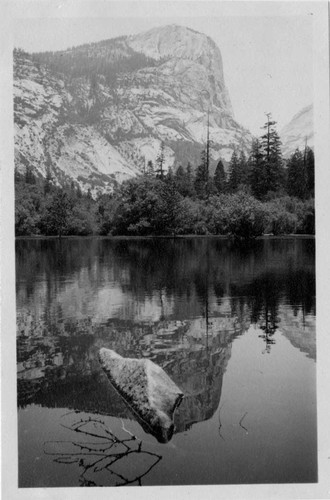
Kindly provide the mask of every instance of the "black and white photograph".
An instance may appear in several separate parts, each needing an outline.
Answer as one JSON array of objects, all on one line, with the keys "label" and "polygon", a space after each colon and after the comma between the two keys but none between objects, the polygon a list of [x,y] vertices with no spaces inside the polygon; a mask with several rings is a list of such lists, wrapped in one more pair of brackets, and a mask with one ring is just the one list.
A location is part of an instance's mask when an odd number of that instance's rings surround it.
[{"label": "black and white photograph", "polygon": [[90,2],[42,2],[15,3],[10,13],[9,65],[2,78],[10,73],[8,109],[11,113],[6,150],[8,155],[2,182],[12,202],[5,224],[11,252],[2,251],[2,266],[10,268],[12,299],[2,304],[11,326],[3,332],[2,429],[3,498],[85,498],[85,487],[94,487],[92,496],[121,498],[162,496],[223,498],[329,498],[330,448],[324,433],[329,421],[326,383],[330,372],[324,368],[327,297],[317,275],[330,273],[318,262],[318,251],[326,251],[326,170],[328,166],[329,119],[327,2],[192,2],[188,1]]}]

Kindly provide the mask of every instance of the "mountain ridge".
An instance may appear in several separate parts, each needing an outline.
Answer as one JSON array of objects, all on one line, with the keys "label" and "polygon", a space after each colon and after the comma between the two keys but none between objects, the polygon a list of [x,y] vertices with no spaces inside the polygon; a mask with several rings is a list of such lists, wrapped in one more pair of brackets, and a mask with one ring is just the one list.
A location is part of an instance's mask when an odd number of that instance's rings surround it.
[{"label": "mountain ridge", "polygon": [[196,167],[200,161],[200,155],[205,146],[207,122],[209,116],[211,147],[211,172],[219,158],[228,163],[234,148],[240,148],[248,152],[253,135],[235,121],[228,90],[225,84],[220,48],[208,36],[185,27],[169,25],[142,33],[83,45],[65,51],[25,54],[16,50],[14,78],[16,167],[22,171],[28,164],[40,175],[45,176],[47,168],[51,168],[57,179],[71,178],[84,190],[90,189],[95,194],[99,191],[111,191],[116,183],[144,171],[149,160],[155,164],[162,142],[165,153],[165,169],[190,162]]}]

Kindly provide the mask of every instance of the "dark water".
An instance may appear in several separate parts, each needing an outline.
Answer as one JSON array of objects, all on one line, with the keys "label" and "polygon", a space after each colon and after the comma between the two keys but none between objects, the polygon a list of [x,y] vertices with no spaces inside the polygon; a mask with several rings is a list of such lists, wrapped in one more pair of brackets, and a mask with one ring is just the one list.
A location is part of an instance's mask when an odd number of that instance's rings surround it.
[{"label": "dark water", "polygon": [[[315,299],[314,239],[259,240],[252,246],[237,247],[225,240],[198,238],[175,240],[106,240],[102,239],[48,240],[18,240],[16,244],[17,282],[17,346],[19,487],[75,486],[223,484],[317,482]],[[99,365],[97,354],[100,347],[109,347],[125,357],[149,358],[162,367],[186,395],[174,416],[175,432],[168,444],[162,444],[142,427],[134,415],[107,380]]]}]

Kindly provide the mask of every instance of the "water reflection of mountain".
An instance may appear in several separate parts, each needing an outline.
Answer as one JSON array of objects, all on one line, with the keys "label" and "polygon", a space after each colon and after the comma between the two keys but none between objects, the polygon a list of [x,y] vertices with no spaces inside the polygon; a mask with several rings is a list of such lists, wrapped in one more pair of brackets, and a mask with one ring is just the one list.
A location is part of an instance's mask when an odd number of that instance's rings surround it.
[{"label": "water reflection of mountain", "polygon": [[316,360],[316,336],[315,317],[311,315],[304,315],[302,310],[294,312],[291,308],[282,308],[280,314],[283,319],[280,326],[280,330],[291,343],[295,347],[312,359]]},{"label": "water reflection of mountain", "polygon": [[[185,394],[185,398],[176,414],[176,427],[178,432],[184,430],[196,422],[210,418],[218,407],[221,394],[222,380],[231,352],[231,345],[234,338],[246,329],[247,325],[224,318],[213,318],[208,328],[207,338],[204,324],[205,320],[200,319],[193,322],[166,321],[153,326],[152,331],[150,325],[135,325],[128,331],[127,321],[123,326],[119,321],[106,325],[90,327],[88,333],[73,336],[58,335],[45,338],[39,336],[39,332],[29,337],[21,335],[18,339],[18,405],[23,406],[34,403],[49,407],[64,407],[76,410],[110,414],[119,417],[133,418],[131,414],[121,399],[111,387],[100,369],[97,357],[99,347],[108,347],[128,356],[148,357],[164,368]],[[78,323],[75,330],[79,330]],[[196,330],[199,334],[196,339]]]},{"label": "water reflection of mountain", "polygon": [[152,240],[79,240],[23,240],[17,242],[18,374],[18,404],[22,406],[30,403],[124,416],[130,416],[120,397],[112,392],[100,369],[96,354],[100,347],[107,347],[126,357],[148,357],[164,368],[186,395],[176,416],[177,430],[183,430],[195,422],[210,418],[219,404],[223,377],[230,355],[233,340],[253,323],[263,330],[268,349],[272,345],[271,336],[279,328],[293,345],[315,359],[315,329],[313,321],[315,304],[314,240],[257,241],[253,246],[233,246],[230,242],[214,239]]}]

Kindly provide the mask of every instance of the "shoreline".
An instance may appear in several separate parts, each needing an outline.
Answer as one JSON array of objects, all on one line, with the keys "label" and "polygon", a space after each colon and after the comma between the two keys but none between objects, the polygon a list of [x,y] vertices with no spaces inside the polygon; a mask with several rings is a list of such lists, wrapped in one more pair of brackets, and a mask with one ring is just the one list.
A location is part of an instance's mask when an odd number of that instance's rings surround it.
[{"label": "shoreline", "polygon": [[181,239],[203,238],[227,240],[244,242],[250,242],[258,240],[287,239],[315,239],[316,235],[314,234],[294,234],[274,235],[268,234],[249,239],[237,238],[233,236],[221,235],[202,235],[189,234],[185,235],[177,235],[173,236],[169,235],[157,235],[139,236],[117,235],[114,236],[110,235],[88,235],[84,236],[74,235],[65,235],[60,238],[56,236],[32,235],[28,236],[15,236],[15,240],[56,240],[91,239],[114,240],[143,240],[166,239],[170,239],[174,240]]}]

